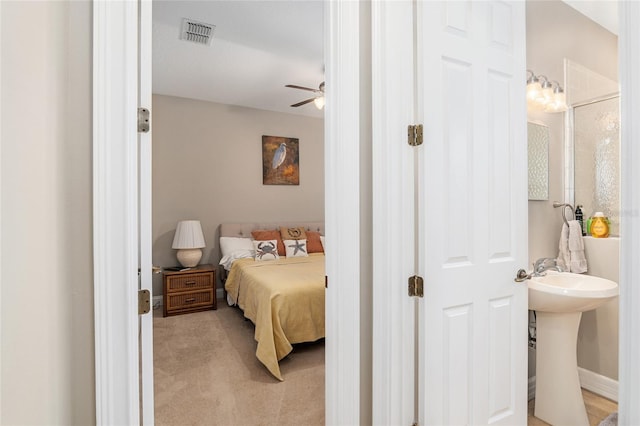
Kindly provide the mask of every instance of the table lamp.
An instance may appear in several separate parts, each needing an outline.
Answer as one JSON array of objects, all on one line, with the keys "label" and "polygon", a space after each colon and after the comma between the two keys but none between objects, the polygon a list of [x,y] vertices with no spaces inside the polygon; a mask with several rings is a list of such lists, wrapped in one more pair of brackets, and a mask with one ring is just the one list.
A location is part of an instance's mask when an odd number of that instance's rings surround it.
[{"label": "table lamp", "polygon": [[202,252],[201,248],[205,248],[205,242],[201,226],[200,221],[196,220],[187,220],[178,222],[172,246],[173,249],[178,249],[176,256],[181,265],[188,268],[197,266],[202,256]]}]

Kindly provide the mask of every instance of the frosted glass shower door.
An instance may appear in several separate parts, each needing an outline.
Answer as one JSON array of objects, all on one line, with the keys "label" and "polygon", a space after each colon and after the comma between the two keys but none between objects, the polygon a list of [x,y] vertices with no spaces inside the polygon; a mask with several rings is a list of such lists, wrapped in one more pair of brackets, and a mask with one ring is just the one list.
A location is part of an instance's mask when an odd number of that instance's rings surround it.
[{"label": "frosted glass shower door", "polygon": [[615,236],[620,235],[620,127],[619,96],[575,107],[574,112],[574,171],[575,205],[582,205],[585,219],[597,211],[601,211],[611,220],[610,235]]}]

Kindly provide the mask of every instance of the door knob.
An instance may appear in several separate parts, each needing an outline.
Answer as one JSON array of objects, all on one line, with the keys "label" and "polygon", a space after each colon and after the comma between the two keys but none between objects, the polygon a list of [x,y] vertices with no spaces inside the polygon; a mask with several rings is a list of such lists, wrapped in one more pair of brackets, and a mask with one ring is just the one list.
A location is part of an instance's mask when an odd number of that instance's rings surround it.
[{"label": "door knob", "polygon": [[514,280],[516,282],[521,282],[525,281],[530,278],[531,278],[531,275],[527,273],[524,269],[519,269],[521,270],[518,270],[516,277]]}]

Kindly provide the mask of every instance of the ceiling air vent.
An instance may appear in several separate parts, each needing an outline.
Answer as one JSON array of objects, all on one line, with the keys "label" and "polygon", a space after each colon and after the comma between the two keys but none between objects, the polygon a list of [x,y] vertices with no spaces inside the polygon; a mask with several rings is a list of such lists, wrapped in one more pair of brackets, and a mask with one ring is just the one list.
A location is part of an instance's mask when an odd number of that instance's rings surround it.
[{"label": "ceiling air vent", "polygon": [[182,24],[181,39],[205,45],[210,45],[215,26],[213,25],[200,22],[184,18]]}]

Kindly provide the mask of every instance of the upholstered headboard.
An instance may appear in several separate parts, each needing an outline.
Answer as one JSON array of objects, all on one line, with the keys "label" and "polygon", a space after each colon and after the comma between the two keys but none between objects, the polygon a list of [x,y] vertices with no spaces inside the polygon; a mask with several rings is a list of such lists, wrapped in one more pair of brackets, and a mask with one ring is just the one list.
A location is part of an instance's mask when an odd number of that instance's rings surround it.
[{"label": "upholstered headboard", "polygon": [[300,222],[286,221],[288,222],[264,223],[257,222],[255,223],[224,223],[220,225],[220,237],[238,237],[251,238],[251,231],[261,229],[278,229],[283,226],[286,227],[294,227],[301,226],[310,231],[314,231],[318,232],[322,235],[324,235],[324,222]]}]

